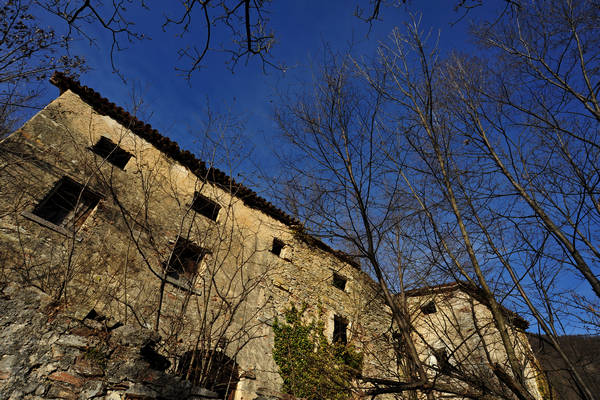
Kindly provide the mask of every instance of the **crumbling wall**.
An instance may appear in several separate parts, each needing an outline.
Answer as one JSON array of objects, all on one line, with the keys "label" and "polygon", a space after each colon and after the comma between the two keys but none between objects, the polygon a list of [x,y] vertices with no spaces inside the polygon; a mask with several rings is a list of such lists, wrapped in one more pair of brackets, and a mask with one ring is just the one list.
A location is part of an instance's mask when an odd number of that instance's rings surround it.
[{"label": "crumbling wall", "polygon": [[155,347],[161,338],[153,331],[119,323],[100,316],[85,308],[77,308],[69,313],[52,303],[49,296],[34,288],[25,288],[12,284],[2,289],[0,300],[0,398],[13,400],[22,399],[64,399],[149,400],[153,399],[196,400],[217,398],[216,394],[205,389],[194,387],[188,382],[165,372],[170,363],[156,351]]}]

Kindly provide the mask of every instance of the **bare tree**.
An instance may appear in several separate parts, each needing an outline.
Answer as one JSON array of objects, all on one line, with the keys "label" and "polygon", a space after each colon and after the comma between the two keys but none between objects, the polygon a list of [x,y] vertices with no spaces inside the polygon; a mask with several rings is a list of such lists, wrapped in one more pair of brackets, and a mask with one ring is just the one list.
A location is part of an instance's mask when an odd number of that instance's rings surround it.
[{"label": "bare tree", "polygon": [[15,130],[18,122],[22,122],[23,109],[36,108],[35,100],[41,89],[38,82],[46,80],[55,69],[62,69],[71,74],[75,74],[83,68],[83,60],[78,57],[67,56],[64,52],[69,40],[62,37],[53,30],[43,26],[39,19],[32,11],[33,1],[27,0],[6,1],[0,8],[0,55],[0,137],[3,137]]},{"label": "bare tree", "polygon": [[[36,4],[45,10],[58,17],[66,24],[66,37],[71,38],[83,38],[95,44],[99,38],[93,31],[107,33],[109,37],[111,62],[114,72],[120,71],[115,58],[117,52],[125,49],[132,43],[150,38],[151,34],[138,27],[140,14],[161,13],[163,21],[160,27],[163,31],[173,30],[179,38],[189,37],[194,38],[189,46],[177,50],[184,63],[176,68],[189,80],[195,72],[200,70],[207,55],[215,51],[227,53],[230,57],[228,63],[231,71],[241,62],[245,63],[254,58],[259,59],[264,71],[270,68],[282,70],[288,69],[284,60],[275,60],[272,50],[278,41],[277,34],[271,27],[272,0],[181,0],[164,7],[148,4],[144,1],[120,0],[105,4],[89,0],[74,3],[67,0],[37,0]],[[399,7],[405,4],[406,0],[361,0],[347,6],[354,7],[356,17],[370,25],[380,20],[385,8]],[[466,13],[473,8],[481,6],[481,1],[456,1],[455,9]],[[228,41],[221,43],[217,37],[223,33]],[[506,4],[515,4],[512,0]]]},{"label": "bare tree", "polygon": [[[414,388],[427,390],[440,383],[427,378],[422,358],[410,348],[417,349],[403,288],[425,283],[432,272],[477,288],[491,315],[490,324],[498,334],[498,343],[492,346],[481,344],[485,350],[499,346],[506,358],[502,361],[487,357],[488,381],[470,379],[466,369],[455,376],[472,389],[483,385],[505,398],[536,398],[531,353],[524,337],[513,332],[514,318],[504,311],[503,302],[529,314],[541,331],[553,338],[552,343],[568,366],[574,386],[582,398],[590,399],[594,396],[556,338],[575,323],[595,331],[597,295],[573,292],[563,280],[587,282],[594,293],[597,280],[597,251],[594,244],[597,231],[597,118],[594,113],[597,83],[594,48],[597,7],[587,1],[562,5],[522,4],[496,24],[477,31],[482,42],[498,48],[482,60],[457,55],[444,60],[415,23],[406,26],[407,33],[394,32],[390,45],[380,47],[377,59],[370,63],[342,58],[342,65],[328,64],[312,92],[291,101],[276,114],[281,128],[301,157],[288,166],[288,205],[304,218],[311,230],[332,241],[346,241],[372,271],[393,314],[397,330],[404,332],[405,356],[412,364],[403,374],[408,381],[387,382],[386,392],[399,392]],[[395,285],[400,302],[390,299]]]},{"label": "bare tree", "polygon": [[493,26],[485,25],[475,31],[476,38],[490,49],[489,58],[473,59],[455,56],[448,65],[445,82],[449,82],[453,107],[447,110],[455,116],[454,130],[476,156],[484,160],[495,184],[509,207],[494,209],[497,225],[505,228],[503,243],[497,238],[492,250],[510,277],[508,282],[568,368],[573,388],[581,398],[593,399],[593,392],[583,380],[581,366],[577,366],[559,339],[561,334],[569,333],[575,327],[598,335],[599,269],[600,254],[596,245],[598,232],[598,105],[597,96],[599,84],[597,52],[598,3],[588,1],[570,1],[559,4],[548,2],[529,2]]},{"label": "bare tree", "polygon": [[[469,253],[455,230],[440,229],[436,224],[439,217],[447,219],[450,210],[430,201],[440,201],[439,195],[424,202],[411,184],[414,175],[406,172],[397,130],[386,124],[387,113],[390,109],[391,93],[380,85],[369,91],[368,84],[396,82],[404,78],[388,65],[371,71],[366,82],[356,75],[364,73],[347,56],[339,63],[326,66],[313,92],[279,110],[277,120],[285,135],[294,146],[291,155],[285,155],[290,173],[286,199],[293,209],[298,210],[309,228],[315,233],[336,243],[346,241],[377,280],[381,294],[392,311],[394,344],[400,368],[394,380],[371,379],[369,383],[376,386],[369,393],[404,393],[411,398],[418,391],[430,394],[432,390],[475,398],[483,398],[487,392],[505,398],[534,398],[527,386],[533,376],[525,376],[529,358],[523,355],[527,345],[511,326],[502,307],[498,304],[485,279],[481,267],[468,265],[477,255],[472,245]],[[447,272],[438,266],[448,261],[454,262],[453,270],[480,290],[493,318],[486,322],[494,327],[497,334],[493,344],[481,343],[490,379],[476,378],[477,373],[464,364],[458,364],[449,379],[433,379],[423,351],[435,345],[423,342],[413,324],[413,314],[404,288],[427,284],[432,277],[431,271],[436,268],[438,276]],[[437,177],[441,168],[435,158],[428,160]],[[430,175],[423,174],[419,180],[432,191],[437,190],[426,180]],[[480,316],[476,314],[469,328],[479,330]],[[501,359],[491,355],[498,346],[503,350]],[[431,93],[420,98],[427,105],[432,98]],[[432,139],[438,135],[438,126],[431,127]],[[419,136],[414,125],[410,134]],[[404,62],[409,63],[408,54],[404,54]],[[429,235],[422,232],[424,226]]]}]

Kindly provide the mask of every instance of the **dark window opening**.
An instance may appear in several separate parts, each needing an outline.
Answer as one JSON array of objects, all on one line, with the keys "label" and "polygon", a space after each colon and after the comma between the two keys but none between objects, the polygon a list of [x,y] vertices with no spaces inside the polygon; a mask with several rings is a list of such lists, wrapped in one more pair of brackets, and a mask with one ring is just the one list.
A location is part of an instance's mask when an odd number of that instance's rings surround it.
[{"label": "dark window opening", "polygon": [[187,351],[179,360],[176,371],[176,374],[184,378],[197,386],[203,387],[216,392],[221,399],[233,399],[236,386],[239,380],[239,368],[236,362],[225,354],[222,350],[205,350]]},{"label": "dark window opening", "polygon": [[140,354],[144,360],[148,363],[150,368],[156,370],[160,371],[164,371],[170,367],[171,363],[168,358],[160,354],[155,348],[155,342],[149,341],[140,350]]},{"label": "dark window opening", "polygon": [[285,245],[284,242],[276,238],[274,238],[273,241],[271,251],[274,254],[278,256],[280,256],[282,250]]},{"label": "dark window opening", "polygon": [[182,278],[191,279],[198,271],[198,267],[204,256],[207,252],[207,250],[186,239],[179,237],[176,242],[170,259],[167,268],[167,276],[178,280]]},{"label": "dark window opening", "polygon": [[451,366],[450,362],[449,361],[449,356],[447,350],[444,348],[434,349],[433,354],[437,363],[437,367],[438,367],[441,373],[446,373],[450,372]]},{"label": "dark window opening", "polygon": [[197,192],[195,192],[193,202],[191,208],[198,213],[214,221],[216,221],[219,212],[221,207],[215,202],[211,200]]},{"label": "dark window opening", "polygon": [[393,332],[392,335],[392,345],[396,353],[397,357],[397,361],[399,362],[406,357],[407,353],[407,349],[406,342],[403,338],[403,336],[398,332]]},{"label": "dark window opening", "polygon": [[63,177],[55,184],[53,188],[39,204],[35,208],[32,213],[37,216],[58,226],[75,229],[79,228],[95,207],[99,203],[100,196],[85,188],[82,185],[67,177]]},{"label": "dark window opening", "polygon": [[437,310],[436,305],[434,301],[431,301],[425,304],[426,305],[421,306],[421,311],[426,315],[432,314],[437,312]]},{"label": "dark window opening", "polygon": [[344,318],[335,314],[334,320],[333,342],[340,342],[343,344],[347,344],[347,333],[348,321]]},{"label": "dark window opening", "polygon": [[345,290],[347,279],[344,277],[336,273],[333,274],[332,285],[335,287],[343,291]]},{"label": "dark window opening", "polygon": [[90,147],[90,150],[105,159],[112,164],[122,169],[126,166],[132,155],[126,151],[121,148],[116,144],[106,137],[102,136],[94,146]]}]

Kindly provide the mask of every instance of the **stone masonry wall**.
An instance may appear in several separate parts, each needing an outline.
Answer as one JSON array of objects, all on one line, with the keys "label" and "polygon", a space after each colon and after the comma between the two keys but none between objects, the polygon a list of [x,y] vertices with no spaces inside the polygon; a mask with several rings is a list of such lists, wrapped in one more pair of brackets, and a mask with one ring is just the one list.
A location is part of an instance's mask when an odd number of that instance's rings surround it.
[{"label": "stone masonry wall", "polygon": [[[490,368],[490,361],[498,364],[509,370],[507,354],[488,307],[475,299],[471,295],[460,290],[435,292],[408,298],[409,311],[412,317],[412,323],[416,331],[415,340],[420,356],[432,378],[452,382],[441,370],[444,363],[467,375],[473,375],[480,379],[492,379],[493,375]],[[523,331],[513,325],[508,326],[515,352],[521,361],[527,389],[537,399],[542,400],[538,385],[538,376],[539,372],[535,366],[535,359],[528,340]]]},{"label": "stone masonry wall", "polygon": [[0,398],[9,400],[60,399],[150,400],[154,399],[175,400],[196,400],[217,398],[216,394],[205,389],[194,387],[187,381],[164,372],[170,363],[154,350],[154,346],[160,339],[155,332],[105,319],[85,308],[79,308],[67,313],[52,303],[49,296],[34,288],[24,288],[13,284],[3,288],[0,294]]},{"label": "stone masonry wall", "polygon": [[[278,369],[272,358],[273,338],[271,322],[292,304],[306,304],[323,318],[328,335],[332,337],[335,315],[348,319],[348,340],[365,352],[364,376],[395,377],[397,365],[389,342],[389,315],[371,279],[363,272],[331,253],[311,245],[294,229],[247,205],[232,191],[209,184],[113,119],[100,114],[73,92],[66,91],[1,144],[0,157],[0,280],[34,284],[55,297],[64,286],[63,298],[71,304],[84,304],[104,315],[110,315],[124,323],[152,329],[160,312],[159,330],[166,355],[173,361],[198,345],[213,349],[226,345],[226,352],[239,366],[240,378],[235,395],[236,400],[254,399],[256,395],[277,393],[282,385]],[[76,232],[58,229],[31,216],[35,208],[65,175],[103,197]],[[169,278],[163,285],[160,276],[179,235],[209,250],[191,281],[175,281]],[[90,149],[103,135],[134,156],[123,169],[113,166]],[[215,221],[189,210],[196,191],[220,204],[221,209]],[[348,279],[343,291],[331,284],[334,272]],[[280,255],[271,252],[274,238],[285,243]]]}]

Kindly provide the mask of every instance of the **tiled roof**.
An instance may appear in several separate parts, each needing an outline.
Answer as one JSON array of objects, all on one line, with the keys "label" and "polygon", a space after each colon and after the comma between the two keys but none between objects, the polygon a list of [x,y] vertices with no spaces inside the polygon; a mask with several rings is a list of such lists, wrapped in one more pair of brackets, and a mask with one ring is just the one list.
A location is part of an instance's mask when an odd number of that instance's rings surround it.
[{"label": "tiled roof", "polygon": [[[181,149],[177,143],[162,135],[150,125],[139,120],[121,107],[111,102],[89,87],[81,85],[80,82],[60,72],[55,72],[49,81],[59,88],[62,93],[69,90],[76,94],[99,114],[108,116],[115,120],[171,158],[186,167],[198,177],[224,189],[243,201],[246,206],[260,211],[280,222],[300,232],[304,230],[300,222],[260,196],[252,190],[234,180],[219,169],[209,166],[204,162],[195,157],[191,152]],[[347,254],[333,249],[319,239],[311,236],[302,235],[303,239],[309,244],[328,252],[345,262],[349,263],[356,268],[360,268],[358,264]]]},{"label": "tiled roof", "polygon": [[[459,290],[469,295],[479,302],[489,307],[489,303],[487,299],[483,294],[481,288],[466,282],[450,282],[448,283],[423,287],[405,291],[405,296],[410,297],[414,297],[431,295],[451,292]],[[520,329],[524,330],[528,328],[529,324],[525,319],[515,312],[508,309],[500,304],[500,307],[502,312],[512,325]]]}]

